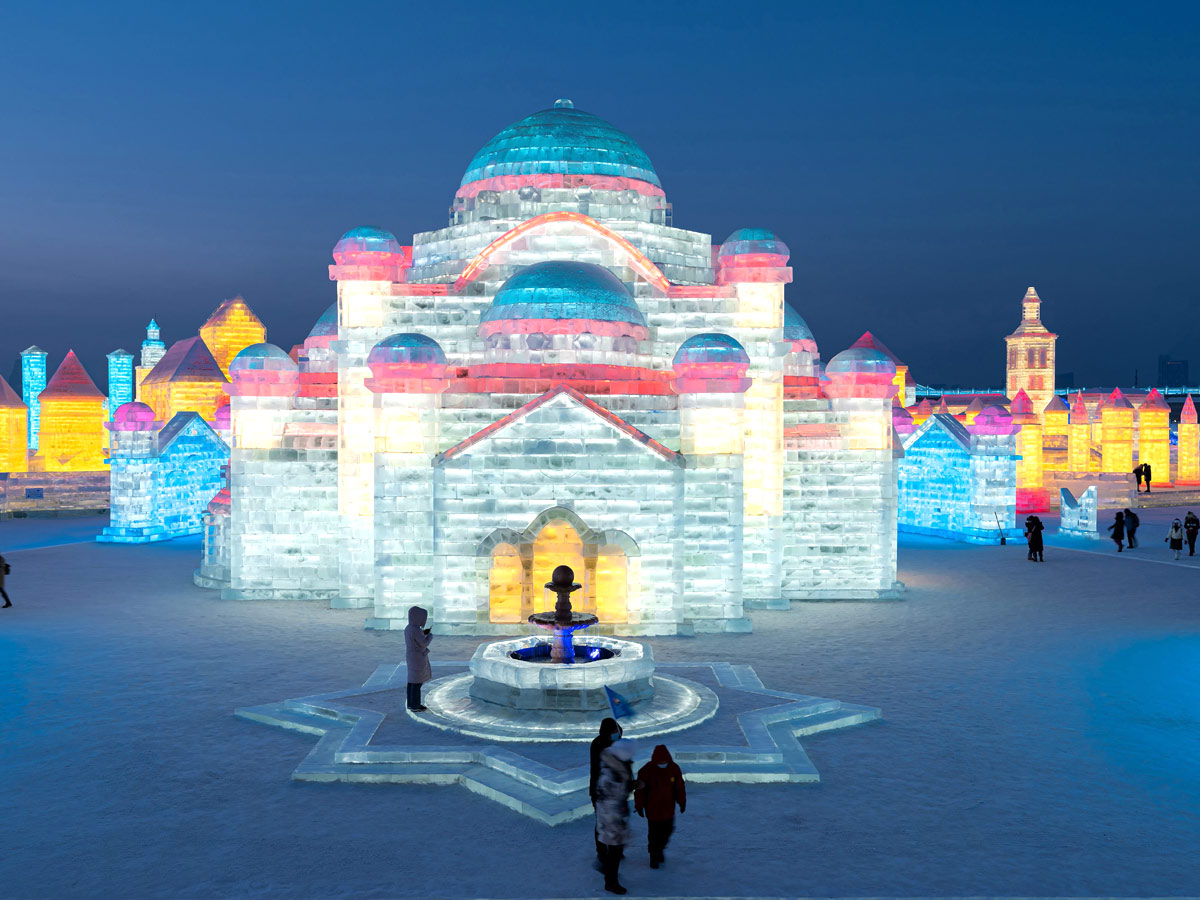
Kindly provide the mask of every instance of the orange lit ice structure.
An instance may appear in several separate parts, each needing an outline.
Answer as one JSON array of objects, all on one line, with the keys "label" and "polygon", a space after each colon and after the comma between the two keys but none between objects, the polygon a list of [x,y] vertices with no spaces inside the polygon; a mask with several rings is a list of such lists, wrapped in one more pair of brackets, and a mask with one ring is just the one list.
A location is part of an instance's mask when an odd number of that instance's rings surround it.
[{"label": "orange lit ice structure", "polygon": [[41,408],[40,443],[37,458],[42,469],[47,472],[86,471],[105,471],[103,448],[107,417],[104,408],[104,398],[72,350],[67,355],[39,397]]},{"label": "orange lit ice structure", "polygon": [[195,411],[209,423],[215,422],[217,409],[228,402],[225,390],[226,378],[206,343],[198,336],[176,342],[159,361],[143,381],[141,387],[141,400],[153,410],[157,419],[162,422],[169,422],[177,412]]},{"label": "orange lit ice structure", "polygon": [[1171,473],[1170,462],[1170,435],[1169,426],[1170,408],[1156,388],[1152,388],[1139,407],[1137,412],[1138,428],[1138,463],[1150,463],[1154,484],[1165,486],[1170,484]]},{"label": "orange lit ice structure", "polygon": [[1067,472],[1086,472],[1092,469],[1091,426],[1088,410],[1081,394],[1077,394],[1070,411],[1067,458]]},{"label": "orange lit ice structure", "polygon": [[1101,432],[1101,471],[1108,473],[1129,473],[1133,467],[1133,430],[1134,408],[1117,387],[1100,406]]},{"label": "orange lit ice structure", "polygon": [[1005,338],[1007,347],[1006,384],[1006,395],[1014,398],[1018,390],[1025,389],[1036,412],[1043,410],[1054,394],[1056,334],[1049,332],[1041,322],[1040,313],[1040,299],[1034,287],[1029,287],[1022,302],[1022,319],[1017,329]]},{"label": "orange lit ice structure", "polygon": [[1016,437],[1016,451],[1020,458],[1017,463],[1016,512],[1021,513],[1049,511],[1050,507],[1050,493],[1044,488],[1043,473],[1043,435],[1042,426],[1028,396],[1022,388],[1012,402],[1010,412],[1014,424],[1020,427]]},{"label": "orange lit ice structure", "polygon": [[[228,377],[231,362],[241,350],[248,346],[266,342],[266,328],[240,295],[223,302],[200,328],[199,335],[215,360],[223,376]],[[210,416],[203,416],[210,421]]]},{"label": "orange lit ice structure", "polygon": [[1043,467],[1045,471],[1061,471],[1066,469],[1067,461],[1067,447],[1071,414],[1070,408],[1062,398],[1055,394],[1046,405],[1042,414],[1044,450],[1050,452],[1043,455]]},{"label": "orange lit ice structure", "polygon": [[1200,426],[1198,422],[1197,413],[1192,397],[1188,394],[1180,416],[1178,431],[1176,486],[1191,486],[1200,485],[1200,453],[1197,448],[1200,443]]},{"label": "orange lit ice structure", "polygon": [[23,472],[27,470],[28,408],[17,393],[4,378],[0,376],[0,473]]}]

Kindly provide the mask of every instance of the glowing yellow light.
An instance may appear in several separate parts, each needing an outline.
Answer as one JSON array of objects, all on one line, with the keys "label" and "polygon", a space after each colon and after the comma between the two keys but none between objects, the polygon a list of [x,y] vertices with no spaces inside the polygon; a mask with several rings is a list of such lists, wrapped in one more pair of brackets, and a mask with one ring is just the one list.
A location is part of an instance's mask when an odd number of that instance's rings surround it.
[{"label": "glowing yellow light", "polygon": [[27,468],[27,408],[14,406],[10,408],[0,408],[0,472],[24,472]]},{"label": "glowing yellow light", "polygon": [[[229,366],[235,356],[245,347],[266,341],[266,328],[240,296],[222,302],[200,329],[199,334],[225,376],[229,378]],[[197,409],[205,419],[210,419],[203,411]]]},{"label": "glowing yellow light", "polygon": [[1170,483],[1170,439],[1169,424],[1170,410],[1155,388],[1138,410],[1138,463],[1150,463],[1152,470],[1152,476],[1155,483]]},{"label": "glowing yellow light", "polygon": [[693,417],[681,436],[681,449],[684,454],[740,454],[743,450],[743,431],[742,412],[738,409],[721,408],[698,410]]},{"label": "glowing yellow light", "polygon": [[[552,571],[559,565],[568,565],[575,571],[577,581],[582,581],[580,577],[585,571],[585,562],[582,541],[577,531],[565,520],[553,520],[547,524],[537,536],[533,542],[532,597],[543,598],[545,591],[544,585],[551,580]],[[573,603],[582,609],[587,603],[579,603],[585,599],[576,594],[577,600],[573,597]],[[556,598],[550,597],[550,603]]]},{"label": "glowing yellow light", "polygon": [[238,414],[234,420],[235,446],[240,449],[273,449],[278,445],[275,426],[271,419],[253,411],[245,411]]},{"label": "glowing yellow light", "polygon": [[384,297],[390,295],[390,283],[375,281],[338,281],[339,307],[339,324],[344,327],[381,327],[383,322]]},{"label": "glowing yellow light", "polygon": [[518,623],[522,621],[523,601],[523,564],[516,548],[509,544],[500,544],[493,551],[489,576],[489,618],[492,623]]},{"label": "glowing yellow light", "polygon": [[1195,485],[1200,484],[1200,453],[1198,453],[1198,444],[1200,444],[1200,424],[1181,422],[1178,427],[1178,451],[1176,483],[1180,485]]},{"label": "glowing yellow light", "polygon": [[102,397],[88,398],[42,398],[41,405],[41,435],[38,454],[46,472],[65,471],[104,471],[103,438],[105,416]]},{"label": "glowing yellow light", "polygon": [[[1101,472],[1129,473],[1133,467],[1133,409],[1126,400],[1122,406],[1111,397],[1101,405],[1100,413],[1101,423]],[[1118,395],[1118,391],[1114,391],[1114,395]]]},{"label": "glowing yellow light", "polygon": [[419,415],[416,410],[406,410],[390,409],[385,412],[382,429],[383,433],[379,439],[382,444],[381,450],[390,453],[421,453],[424,445]]},{"label": "glowing yellow light", "polygon": [[602,623],[624,623],[627,619],[628,561],[625,552],[619,547],[608,545],[601,549],[596,559],[594,589],[596,614]]}]

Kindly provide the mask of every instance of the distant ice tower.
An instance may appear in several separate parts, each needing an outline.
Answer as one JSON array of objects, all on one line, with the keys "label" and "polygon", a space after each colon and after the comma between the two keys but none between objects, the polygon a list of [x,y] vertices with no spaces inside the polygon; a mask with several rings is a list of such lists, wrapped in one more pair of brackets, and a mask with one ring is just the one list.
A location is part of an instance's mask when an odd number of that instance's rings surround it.
[{"label": "distant ice tower", "polygon": [[134,398],[133,357],[129,352],[122,349],[117,349],[107,355],[108,365],[108,410],[110,419],[118,407],[125,403],[131,402]]},{"label": "distant ice tower", "polygon": [[1054,395],[1055,351],[1056,334],[1049,332],[1040,320],[1040,297],[1031,285],[1022,301],[1022,319],[1016,330],[1005,338],[1007,346],[1006,393],[1009,398],[1014,398],[1019,390],[1024,390],[1031,401],[1033,409],[1040,413]]},{"label": "distant ice tower", "polygon": [[34,345],[21,352],[21,388],[22,398],[28,408],[27,430],[28,434],[28,448],[35,451],[39,446],[40,408],[39,396],[47,384],[46,352]]}]

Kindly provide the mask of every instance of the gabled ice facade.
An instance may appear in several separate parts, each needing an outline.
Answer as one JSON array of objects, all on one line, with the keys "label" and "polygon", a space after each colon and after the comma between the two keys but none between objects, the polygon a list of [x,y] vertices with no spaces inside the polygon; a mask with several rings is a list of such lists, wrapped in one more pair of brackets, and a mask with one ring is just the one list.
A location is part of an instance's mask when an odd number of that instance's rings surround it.
[{"label": "gabled ice facade", "polygon": [[403,628],[410,604],[426,606],[439,633],[496,634],[523,632],[528,613],[549,607],[543,586],[556,564],[571,564],[583,586],[575,606],[599,614],[602,631],[641,635],[749,630],[746,607],[780,607],[795,599],[892,598],[896,589],[896,466],[891,448],[895,365],[875,349],[854,347],[822,366],[814,336],[783,296],[792,275],[787,244],[765,229],[740,229],[716,246],[709,235],[673,227],[670,203],[645,152],[613,125],[561,101],[505,129],[475,155],[453,199],[448,227],[416,234],[410,247],[378,227],[353,229],[333,249],[337,302],[317,321],[296,363],[269,343],[243,349],[230,366],[232,449],[228,488],[206,512],[204,559],[196,580],[234,598],[326,598],[333,606],[369,609],[369,628]]}]

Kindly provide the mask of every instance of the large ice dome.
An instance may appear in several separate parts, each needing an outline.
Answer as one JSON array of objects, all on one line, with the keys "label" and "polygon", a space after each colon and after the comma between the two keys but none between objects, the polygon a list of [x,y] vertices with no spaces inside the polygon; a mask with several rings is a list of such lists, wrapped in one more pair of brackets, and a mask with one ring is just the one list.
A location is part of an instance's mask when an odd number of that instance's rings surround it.
[{"label": "large ice dome", "polygon": [[615,176],[647,182],[661,189],[661,184],[648,156],[634,140],[608,122],[590,113],[575,108],[570,100],[558,100],[552,108],[534,113],[505,128],[480,149],[470,163],[461,181],[462,186],[494,177],[549,174]]}]

